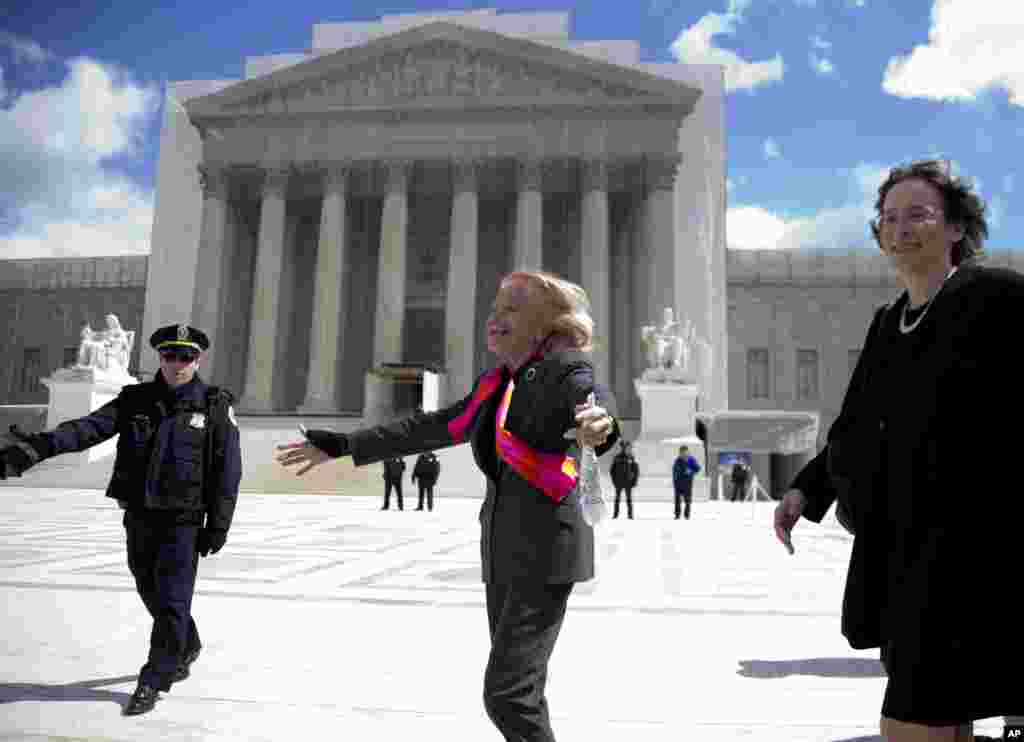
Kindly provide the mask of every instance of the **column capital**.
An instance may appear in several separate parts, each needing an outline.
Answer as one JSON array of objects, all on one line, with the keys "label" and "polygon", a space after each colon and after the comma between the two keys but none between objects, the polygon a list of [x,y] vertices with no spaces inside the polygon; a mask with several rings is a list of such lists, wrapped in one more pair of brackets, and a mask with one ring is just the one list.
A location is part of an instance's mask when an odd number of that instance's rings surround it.
[{"label": "column capital", "polygon": [[352,161],[339,161],[324,164],[321,169],[321,174],[325,191],[337,192],[341,192],[345,190],[347,183],[349,174],[354,170],[354,164]]},{"label": "column capital", "polygon": [[226,201],[228,193],[229,176],[226,168],[221,165],[202,163],[197,166],[200,183],[204,198],[214,197]]},{"label": "column capital", "polygon": [[610,165],[608,158],[604,157],[593,157],[584,159],[581,164],[581,171],[582,191],[585,192],[593,190],[608,190],[608,184]]},{"label": "column capital", "polygon": [[453,189],[455,193],[469,192],[473,192],[477,191],[480,172],[483,162],[480,158],[463,157],[452,160]]},{"label": "column capital", "polygon": [[673,190],[678,167],[683,157],[677,153],[645,157],[645,181],[649,191],[662,190]]},{"label": "column capital", "polygon": [[385,177],[386,187],[387,193],[406,193],[415,160],[408,159],[394,159],[382,161]]},{"label": "column capital", "polygon": [[516,167],[518,186],[519,191],[540,191],[542,182],[543,170],[542,164],[542,159],[531,157],[516,160]]},{"label": "column capital", "polygon": [[264,170],[264,180],[262,186],[262,191],[264,196],[271,195],[278,195],[282,196],[285,194],[292,172],[290,168],[277,167],[279,168],[268,168]]}]

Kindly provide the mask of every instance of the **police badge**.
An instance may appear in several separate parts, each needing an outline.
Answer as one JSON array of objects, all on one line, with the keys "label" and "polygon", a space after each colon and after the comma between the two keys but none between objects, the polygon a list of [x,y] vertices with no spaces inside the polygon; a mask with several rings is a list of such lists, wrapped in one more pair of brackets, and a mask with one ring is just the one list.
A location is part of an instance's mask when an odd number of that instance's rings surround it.
[{"label": "police badge", "polygon": [[190,422],[190,426],[197,429],[201,429],[205,428],[206,416],[202,413],[193,413]]},{"label": "police badge", "polygon": [[189,338],[189,334],[187,325],[183,324],[178,324],[177,329],[177,339],[180,341],[187,341]]}]

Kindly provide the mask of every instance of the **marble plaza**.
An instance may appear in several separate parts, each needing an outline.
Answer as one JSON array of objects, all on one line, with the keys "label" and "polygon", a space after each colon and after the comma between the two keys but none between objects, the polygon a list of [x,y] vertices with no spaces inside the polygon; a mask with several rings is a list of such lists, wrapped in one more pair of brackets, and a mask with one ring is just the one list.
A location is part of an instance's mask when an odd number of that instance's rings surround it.
[{"label": "marble plaza", "polygon": [[[478,576],[477,500],[439,500],[433,513],[381,511],[371,498],[244,494],[225,551],[202,562],[194,610],[205,648],[189,679],[179,684],[147,715],[128,719],[119,712],[131,691],[148,642],[149,625],[125,564],[120,511],[96,490],[0,489],[0,580],[5,608],[0,627],[0,740],[246,740],[393,739],[497,740],[481,705],[481,690],[488,643],[482,589]],[[875,653],[851,651],[838,633],[840,590],[851,541],[830,517],[823,527],[797,527],[795,558],[774,543],[769,524],[772,504],[697,503],[692,521],[672,521],[669,506],[642,502],[635,521],[609,521],[599,529],[599,577],[575,590],[551,668],[549,695],[559,740],[776,740],[780,742],[873,740],[884,681]],[[999,733],[998,719],[979,723],[978,730]]]}]

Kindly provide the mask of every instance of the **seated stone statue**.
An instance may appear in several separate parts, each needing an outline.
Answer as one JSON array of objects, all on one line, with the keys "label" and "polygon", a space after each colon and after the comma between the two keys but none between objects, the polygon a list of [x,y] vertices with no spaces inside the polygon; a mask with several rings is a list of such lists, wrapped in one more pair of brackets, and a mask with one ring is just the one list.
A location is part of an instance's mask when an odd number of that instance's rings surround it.
[{"label": "seated stone statue", "polygon": [[647,350],[649,366],[643,377],[649,380],[672,381],[686,381],[692,376],[689,349],[679,323],[674,318],[672,308],[664,308],[662,327],[651,325],[642,327],[642,338]]},{"label": "seated stone statue", "polygon": [[77,367],[99,367],[105,354],[104,339],[104,333],[93,331],[89,323],[86,323],[81,330],[77,361]]}]

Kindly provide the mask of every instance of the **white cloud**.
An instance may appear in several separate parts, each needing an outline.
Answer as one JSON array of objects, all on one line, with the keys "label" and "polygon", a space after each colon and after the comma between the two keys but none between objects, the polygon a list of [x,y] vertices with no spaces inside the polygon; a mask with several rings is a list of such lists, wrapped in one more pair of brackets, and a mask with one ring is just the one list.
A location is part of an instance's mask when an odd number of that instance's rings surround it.
[{"label": "white cloud", "polygon": [[781,157],[781,152],[776,141],[770,138],[765,140],[763,148],[764,154],[767,159],[775,159]]},{"label": "white cloud", "polygon": [[832,74],[834,71],[834,67],[831,62],[831,61],[826,58],[822,57],[819,58],[813,51],[810,55],[810,64],[817,74],[825,76]]},{"label": "white cloud", "polygon": [[816,35],[811,37],[811,42],[814,47],[818,49],[825,50],[831,49],[832,44],[819,36]]},{"label": "white cloud", "polygon": [[854,249],[872,246],[868,222],[874,215],[874,202],[878,187],[888,174],[889,168],[875,163],[861,163],[848,171],[851,194],[849,203],[823,209],[810,216],[801,218],[786,218],[757,205],[741,205],[727,210],[728,247],[736,249]]},{"label": "white cloud", "polygon": [[129,157],[139,152],[145,126],[156,112],[159,98],[155,90],[135,85],[111,68],[85,58],[68,60],[69,76],[58,86],[20,93],[5,110],[0,110],[0,162],[5,162],[5,178],[0,181],[0,216],[17,230],[0,238],[1,259],[136,254],[148,254],[152,216],[152,194],[139,188],[129,177],[104,170],[103,163],[113,157]]},{"label": "white cloud", "polygon": [[727,229],[728,247],[734,249],[775,249],[789,226],[786,220],[758,206],[745,205],[727,209]]},{"label": "white cloud", "polygon": [[724,66],[726,90],[749,90],[761,85],[781,80],[784,73],[784,64],[781,55],[777,54],[769,60],[758,62],[746,61],[734,51],[715,46],[712,41],[716,36],[735,35],[737,25],[742,19],[742,12],[750,5],[750,0],[730,0],[726,14],[709,13],[700,18],[694,25],[683,30],[672,43],[671,50],[678,61],[697,64],[718,64]]},{"label": "white cloud", "polygon": [[41,47],[37,42],[5,32],[0,32],[0,46],[10,47],[16,62],[26,62],[40,64],[53,58],[52,54]]},{"label": "white cloud", "polygon": [[1008,92],[1011,103],[1024,107],[1024,17],[1018,3],[1001,0],[934,0],[928,44],[915,46],[909,55],[890,58],[885,72],[883,90],[898,97],[959,101],[973,100],[983,91],[993,88],[1002,88]]}]

